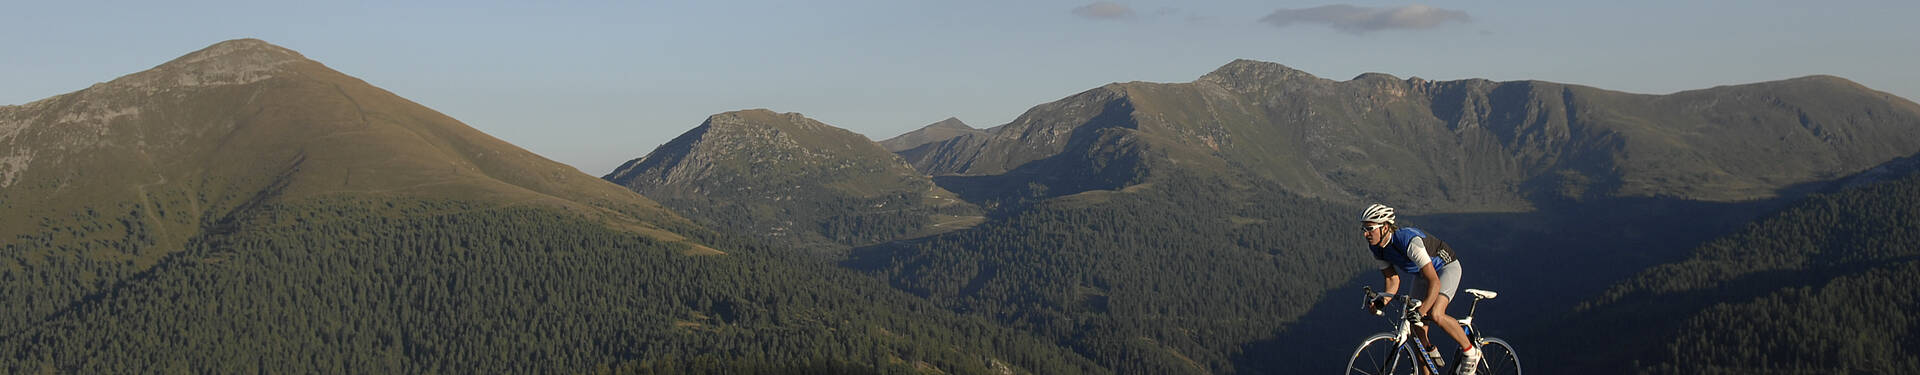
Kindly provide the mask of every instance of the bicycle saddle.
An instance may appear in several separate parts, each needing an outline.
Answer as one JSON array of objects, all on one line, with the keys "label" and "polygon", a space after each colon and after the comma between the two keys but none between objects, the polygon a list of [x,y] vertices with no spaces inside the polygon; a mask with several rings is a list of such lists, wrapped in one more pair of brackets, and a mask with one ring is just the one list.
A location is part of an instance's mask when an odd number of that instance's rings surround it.
[{"label": "bicycle saddle", "polygon": [[1466,289],[1465,291],[1470,294],[1482,299],[1494,299],[1498,294],[1498,293],[1491,291],[1476,289]]}]

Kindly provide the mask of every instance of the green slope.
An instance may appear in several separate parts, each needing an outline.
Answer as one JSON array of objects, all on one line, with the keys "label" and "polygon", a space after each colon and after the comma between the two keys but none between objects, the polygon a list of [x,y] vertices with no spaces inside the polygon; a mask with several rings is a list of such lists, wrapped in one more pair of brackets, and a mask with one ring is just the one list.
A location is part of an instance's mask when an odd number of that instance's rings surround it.
[{"label": "green slope", "polygon": [[238,223],[245,230],[198,239],[152,268],[0,338],[6,372],[117,373],[152,371],[205,372],[553,373],[617,367],[660,368],[673,372],[800,371],[831,363],[861,371],[913,372],[930,368],[949,373],[987,373],[997,367],[1035,373],[1098,371],[1098,367],[1049,345],[978,320],[960,318],[861,277],[803,258],[753,255],[779,252],[721,237],[701,238],[746,253],[720,257],[681,257],[688,246],[617,231],[560,211],[456,201],[339,197],[272,205]]},{"label": "green slope", "polygon": [[50,314],[54,308],[135,275],[205,233],[236,230],[231,223],[270,203],[333,194],[458,199],[504,206],[536,206],[573,212],[628,231],[668,241],[683,241],[685,236],[659,228],[685,225],[686,221],[657,204],[486,135],[445,116],[282,48],[258,40],[244,39],[219,43],[150,69],[64,95],[0,109],[0,154],[9,155],[0,189],[0,259],[0,269],[46,283],[34,288],[0,285],[12,306],[0,320],[7,329]]},{"label": "green slope", "polygon": [[858,250],[846,265],[869,272],[946,308],[987,318],[1052,339],[1122,373],[1223,373],[1236,371],[1234,360],[1245,343],[1267,338],[1305,312],[1328,289],[1345,282],[1369,264],[1344,220],[1327,219],[1350,216],[1351,207],[1298,197],[1282,191],[1233,185],[1226,180],[1202,176],[1188,176],[1114,191],[1091,191],[1037,202],[966,231]]}]

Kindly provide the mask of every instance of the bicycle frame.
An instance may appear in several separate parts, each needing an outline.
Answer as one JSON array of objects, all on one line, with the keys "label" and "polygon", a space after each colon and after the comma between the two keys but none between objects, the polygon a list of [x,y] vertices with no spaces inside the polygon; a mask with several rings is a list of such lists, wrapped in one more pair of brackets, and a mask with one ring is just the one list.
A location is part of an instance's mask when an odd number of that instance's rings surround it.
[{"label": "bicycle frame", "polygon": [[1406,296],[1402,295],[1403,315],[1404,319],[1396,319],[1395,327],[1394,342],[1400,343],[1397,348],[1407,358],[1417,358],[1417,363],[1426,369],[1428,374],[1441,374],[1440,364],[1434,362],[1426,353],[1431,346],[1423,338],[1412,336],[1412,327],[1417,324],[1423,325],[1418,319],[1412,317],[1419,302]]},{"label": "bicycle frame", "polygon": [[[1403,294],[1396,297],[1400,300],[1401,309],[1400,318],[1393,320],[1393,341],[1399,345],[1395,349],[1410,358],[1418,358],[1418,362],[1431,374],[1441,374],[1441,366],[1425,354],[1432,346],[1423,338],[1412,336],[1412,327],[1416,325],[1425,326],[1424,318],[1416,311],[1422,301]],[[1472,325],[1473,315],[1480,298],[1475,298],[1467,316],[1458,320],[1468,339],[1477,346],[1481,339]],[[1369,301],[1378,300],[1379,295],[1368,287],[1364,287]],[[1376,310],[1375,315],[1383,315],[1380,310]]]}]

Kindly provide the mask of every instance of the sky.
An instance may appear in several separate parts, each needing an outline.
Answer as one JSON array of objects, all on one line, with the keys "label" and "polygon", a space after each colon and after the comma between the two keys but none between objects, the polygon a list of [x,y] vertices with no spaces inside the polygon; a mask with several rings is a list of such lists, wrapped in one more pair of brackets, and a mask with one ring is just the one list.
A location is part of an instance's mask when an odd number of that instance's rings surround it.
[{"label": "sky", "polygon": [[953,116],[979,129],[1008,123],[1031,107],[1116,81],[1189,82],[1237,58],[1269,61],[1338,81],[1369,72],[1430,79],[1545,80],[1651,95],[1828,73],[1911,100],[1920,98],[1920,1],[1458,1],[1423,3],[1396,1],[554,1],[235,1],[75,1],[10,2],[0,16],[0,105],[24,104],[141,71],[223,40],[260,38],[401,95],[509,142],[597,177],[650,151],[716,113],[755,108],[794,112],[880,141]]}]

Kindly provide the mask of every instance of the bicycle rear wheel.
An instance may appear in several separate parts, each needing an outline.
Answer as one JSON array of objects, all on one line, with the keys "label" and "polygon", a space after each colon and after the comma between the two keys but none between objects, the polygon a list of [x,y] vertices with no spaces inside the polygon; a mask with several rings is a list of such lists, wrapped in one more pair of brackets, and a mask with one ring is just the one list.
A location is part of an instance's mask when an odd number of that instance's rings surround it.
[{"label": "bicycle rear wheel", "polygon": [[1499,338],[1485,338],[1482,342],[1480,347],[1482,358],[1476,370],[1476,375],[1522,375],[1521,363],[1511,345]]},{"label": "bicycle rear wheel", "polygon": [[1412,374],[1414,365],[1410,359],[1405,358],[1398,343],[1394,341],[1394,337],[1385,333],[1380,333],[1367,338],[1356,350],[1343,373],[1350,375],[1397,375]]}]

